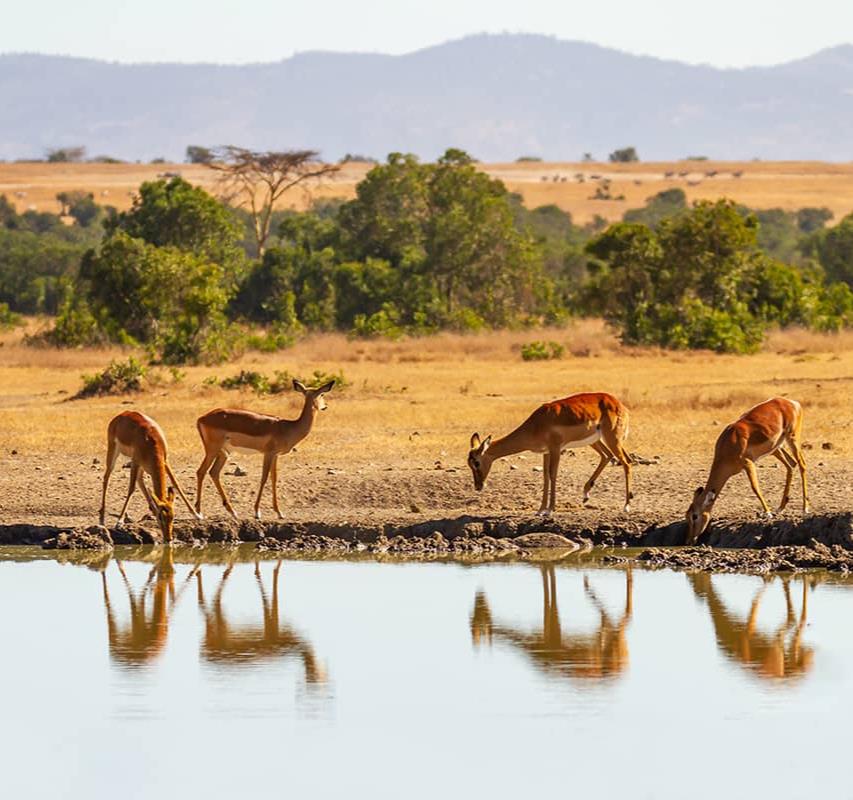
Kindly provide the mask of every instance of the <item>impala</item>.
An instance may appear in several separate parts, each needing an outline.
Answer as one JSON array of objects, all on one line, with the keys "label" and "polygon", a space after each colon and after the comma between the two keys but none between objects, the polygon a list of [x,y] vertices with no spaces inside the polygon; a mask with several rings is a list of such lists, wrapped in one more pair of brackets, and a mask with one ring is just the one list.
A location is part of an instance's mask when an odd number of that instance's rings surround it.
[{"label": "impala", "polygon": [[549,515],[555,511],[557,476],[562,452],[566,449],[590,446],[599,454],[601,460],[584,487],[583,502],[587,502],[595,482],[611,459],[616,458],[624,469],[626,497],[624,511],[630,511],[631,491],[631,463],[622,443],[628,436],[628,409],[614,396],[604,393],[582,393],[544,404],[537,409],[516,429],[507,435],[492,442],[491,435],[482,440],[476,432],[471,437],[468,464],[473,474],[475,489],[482,490],[494,460],[517,453],[529,451],[543,454],[543,494],[539,514]]},{"label": "impala", "polygon": [[[163,431],[153,419],[137,411],[126,411],[113,418],[108,426],[108,446],[102,492],[102,501],[99,514],[100,524],[105,524],[106,495],[110,477],[119,453],[131,459],[129,488],[118,519],[118,525],[124,524],[129,501],[138,485],[160,527],[165,541],[171,541],[174,516],[173,503],[176,489],[192,514],[197,516],[177,481],[167,459],[167,447]],[[152,481],[153,493],[146,487],[142,472],[148,473]],[[167,487],[167,476],[172,486]]]},{"label": "impala", "polygon": [[278,506],[277,491],[277,460],[279,455],[289,452],[310,433],[317,411],[326,410],[325,394],[336,384],[333,380],[317,388],[308,389],[299,380],[293,380],[293,389],[304,395],[304,403],[300,416],[293,420],[236,409],[214,409],[198,419],[197,426],[205,451],[204,457],[197,471],[196,511],[201,515],[203,483],[205,476],[209,473],[227,511],[237,520],[236,514],[222,486],[220,475],[230,453],[234,451],[263,453],[263,462],[261,480],[254,507],[256,519],[260,519],[260,502],[267,479],[271,476],[273,508],[279,518],[283,518]]},{"label": "impala", "polygon": [[[796,401],[776,396],[745,412],[738,420],[724,428],[716,442],[714,457],[707,482],[696,489],[693,500],[687,512],[688,544],[694,543],[708,526],[713,506],[726,482],[740,471],[746,472],[751,487],[759,501],[766,516],[773,516],[758,485],[755,461],[770,454],[781,462],[787,471],[785,487],[778,511],[782,511],[789,502],[794,466],[798,467],[801,477],[804,514],[809,510],[806,467],[800,444],[803,415],[801,405]],[[790,453],[785,447],[786,443],[790,448]]]}]

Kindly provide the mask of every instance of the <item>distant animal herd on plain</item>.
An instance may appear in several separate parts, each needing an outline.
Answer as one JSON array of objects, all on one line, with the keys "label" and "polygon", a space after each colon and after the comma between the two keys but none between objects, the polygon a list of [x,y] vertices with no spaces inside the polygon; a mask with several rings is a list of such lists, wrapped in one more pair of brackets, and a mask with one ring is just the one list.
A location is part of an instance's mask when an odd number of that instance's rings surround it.
[{"label": "distant animal herd on plain", "polygon": [[[197,428],[205,451],[198,472],[194,507],[181,488],[169,464],[164,432],[153,419],[137,411],[125,411],[112,419],[108,427],[108,445],[99,522],[105,524],[107,487],[119,453],[130,459],[130,483],[117,523],[124,525],[129,502],[137,486],[141,491],[167,542],[172,540],[176,491],[194,517],[201,521],[204,480],[210,477],[228,513],[238,518],[220,479],[231,452],[262,453],[263,459],[261,479],[254,505],[255,518],[260,520],[260,505],[265,485],[270,481],[273,508],[279,519],[283,518],[277,498],[277,462],[280,455],[288,453],[310,433],[317,412],[326,409],[325,395],[334,387],[334,380],[313,389],[294,379],[293,388],[305,398],[300,416],[292,420],[240,409],[216,408],[197,419]],[[584,504],[603,469],[614,460],[623,467],[625,483],[625,512],[630,512],[632,463],[624,445],[629,433],[629,412],[625,405],[610,393],[589,392],[542,404],[512,432],[498,439],[473,433],[467,460],[476,490],[482,490],[495,460],[525,451],[543,454],[543,491],[538,515],[549,516],[555,511],[557,479],[561,457],[565,450],[589,446],[601,457],[599,463],[583,487]],[[693,544],[709,525],[712,509],[728,479],[744,471],[766,517],[773,516],[757,482],[756,461],[765,456],[774,456],[786,470],[785,487],[778,511],[783,510],[789,502],[794,469],[800,470],[803,512],[809,511],[806,469],[801,440],[803,410],[797,401],[776,396],[749,409],[739,419],[725,427],[717,439],[711,468],[705,485],[696,489],[686,515],[688,544]],[[151,478],[152,491],[145,484],[143,472]]]}]

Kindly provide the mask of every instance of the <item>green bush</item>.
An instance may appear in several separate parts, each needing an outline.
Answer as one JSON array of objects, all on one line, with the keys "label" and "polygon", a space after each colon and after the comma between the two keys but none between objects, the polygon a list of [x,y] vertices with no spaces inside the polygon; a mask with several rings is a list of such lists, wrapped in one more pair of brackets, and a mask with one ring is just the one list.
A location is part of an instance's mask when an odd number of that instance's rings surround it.
[{"label": "green bush", "polygon": [[22,324],[22,316],[10,310],[8,304],[0,302],[0,330],[7,330]]},{"label": "green bush", "polygon": [[242,370],[237,375],[218,381],[214,378],[208,379],[207,384],[212,385],[217,385],[226,390],[252,390],[256,395],[277,394],[292,390],[294,380],[298,380],[309,388],[315,388],[334,380],[338,389],[342,389],[350,385],[342,371],[335,373],[329,373],[319,370],[314,371],[310,379],[303,379],[293,375],[287,370],[275,371],[272,379],[264,373],[252,370]]},{"label": "green bush", "polygon": [[139,392],[143,390],[143,383],[148,373],[148,368],[132,356],[125,361],[111,361],[107,368],[101,372],[90,375],[83,374],[83,388],[72,399],[81,399],[95,396],[116,395]]},{"label": "green bush", "polygon": [[564,347],[558,343],[553,341],[542,341],[536,340],[521,346],[521,358],[526,361],[541,360],[550,360],[562,358],[564,353]]}]

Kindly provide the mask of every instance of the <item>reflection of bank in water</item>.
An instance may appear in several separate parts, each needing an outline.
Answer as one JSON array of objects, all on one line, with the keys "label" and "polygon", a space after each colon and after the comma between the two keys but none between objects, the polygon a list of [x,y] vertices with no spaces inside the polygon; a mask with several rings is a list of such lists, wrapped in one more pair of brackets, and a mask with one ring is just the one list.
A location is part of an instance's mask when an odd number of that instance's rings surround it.
[{"label": "reflection of bank in water", "polygon": [[543,620],[541,632],[529,632],[519,628],[494,622],[485,594],[481,591],[476,594],[470,621],[472,640],[476,646],[497,640],[510,645],[527,655],[535,665],[547,673],[561,677],[601,679],[618,676],[627,666],[629,657],[626,633],[632,614],[633,577],[630,569],[626,571],[625,600],[624,610],[617,620],[611,617],[595,592],[588,578],[584,575],[584,591],[598,613],[599,623],[597,631],[584,633],[564,632],[561,625],[557,601],[555,570],[553,566],[544,565],[540,567],[543,587]]},{"label": "reflection of bank in water", "polygon": [[228,620],[223,603],[223,595],[226,584],[233,571],[234,563],[229,564],[223,572],[211,605],[205,599],[201,571],[197,572],[198,605],[205,619],[205,629],[201,652],[205,661],[215,664],[236,664],[258,662],[280,658],[297,657],[303,663],[306,685],[323,685],[327,679],[325,671],[317,659],[310,643],[280,619],[279,577],[282,561],[278,560],[273,570],[271,594],[265,589],[259,562],[255,561],[254,574],[261,598],[262,621],[260,625],[234,624]]},{"label": "reflection of bank in water", "polygon": [[806,622],[809,579],[806,575],[800,578],[802,585],[802,598],[799,619],[796,617],[790,591],[790,578],[781,578],[786,605],[786,617],[773,632],[769,633],[757,629],[757,619],[761,602],[767,589],[774,581],[765,581],[754,596],[747,616],[739,616],[728,608],[715,587],[710,574],[702,573],[688,576],[695,595],[706,602],[713,624],[719,649],[728,657],[761,678],[774,679],[788,679],[801,677],[812,668],[814,652],[812,648],[801,643]]},{"label": "reflection of bank in water", "polygon": [[139,666],[154,661],[164,649],[167,639],[170,616],[193,573],[189,575],[179,591],[175,592],[173,555],[171,547],[165,547],[149,573],[147,580],[139,591],[134,590],[126,574],[121,560],[115,562],[126,589],[130,612],[129,621],[124,626],[117,622],[114,607],[109,594],[106,565],[102,573],[103,597],[107,618],[109,649],[112,660],[124,666]]}]

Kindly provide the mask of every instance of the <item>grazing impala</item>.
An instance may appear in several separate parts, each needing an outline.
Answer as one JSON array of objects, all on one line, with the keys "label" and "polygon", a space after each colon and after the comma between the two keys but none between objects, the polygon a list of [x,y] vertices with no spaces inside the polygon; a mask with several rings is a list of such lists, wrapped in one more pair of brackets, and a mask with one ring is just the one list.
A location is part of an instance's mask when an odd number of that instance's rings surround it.
[{"label": "grazing impala", "polygon": [[[165,541],[171,541],[174,515],[173,503],[175,488],[192,514],[197,516],[189,501],[181,489],[168,463],[165,437],[159,425],[150,417],[135,411],[126,411],[113,418],[108,427],[108,447],[99,518],[102,526],[105,521],[106,496],[109,480],[119,454],[125,455],[131,459],[129,488],[118,519],[119,526],[124,523],[130,498],[138,485],[161,529]],[[153,495],[147,489],[140,469],[148,474],[152,479]],[[167,475],[171,485],[167,489]]]},{"label": "grazing impala", "polygon": [[333,380],[317,388],[308,389],[299,380],[293,380],[293,388],[304,395],[304,404],[300,415],[295,421],[238,409],[214,409],[198,419],[197,426],[205,451],[205,456],[197,471],[196,511],[201,514],[204,476],[209,472],[227,511],[237,520],[237,516],[220,482],[220,474],[232,450],[263,453],[263,464],[260,484],[254,508],[256,519],[260,519],[260,502],[267,479],[271,476],[273,507],[279,519],[283,518],[278,506],[277,491],[277,460],[279,455],[287,453],[310,433],[317,411],[326,410],[325,394],[336,384]]},{"label": "grazing impala", "polygon": [[495,460],[516,453],[530,451],[543,454],[543,494],[539,514],[548,515],[554,512],[556,503],[556,486],[561,454],[565,449],[590,446],[600,455],[600,462],[585,485],[583,499],[586,503],[596,480],[612,458],[617,459],[624,469],[626,497],[624,511],[630,511],[631,491],[631,463],[622,443],[628,436],[628,409],[614,396],[604,393],[582,393],[544,404],[537,409],[513,432],[492,442],[489,435],[482,441],[477,433],[471,436],[468,464],[472,471],[475,488],[480,492]]},{"label": "grazing impala", "polygon": [[[714,457],[706,485],[696,489],[693,500],[687,512],[688,544],[694,543],[708,526],[714,504],[726,482],[740,471],[746,472],[752,489],[759,501],[766,516],[773,516],[758,485],[755,461],[767,455],[772,455],[781,462],[787,471],[785,488],[778,510],[782,511],[789,501],[794,466],[799,468],[802,486],[803,511],[808,513],[809,507],[805,459],[802,454],[800,439],[803,419],[802,407],[798,402],[780,397],[775,397],[755,406],[722,431],[716,442]],[[790,445],[790,452],[784,447]]]}]

